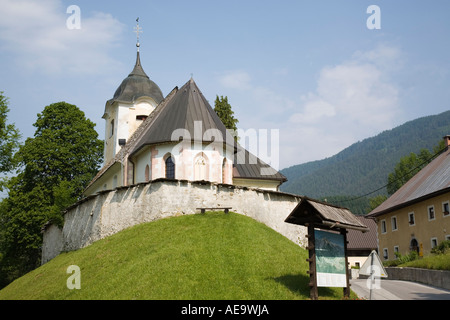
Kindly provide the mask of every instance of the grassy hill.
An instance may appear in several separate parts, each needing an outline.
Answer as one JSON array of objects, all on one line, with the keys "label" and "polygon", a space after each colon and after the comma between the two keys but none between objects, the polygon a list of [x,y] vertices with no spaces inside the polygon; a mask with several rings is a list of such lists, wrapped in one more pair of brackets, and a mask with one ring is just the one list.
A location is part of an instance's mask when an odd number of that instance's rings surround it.
[{"label": "grassy hill", "polygon": [[[201,300],[218,299],[222,300],[259,299],[309,299],[307,252],[286,238],[262,224],[250,218],[235,213],[207,213],[169,218],[135,226],[77,251],[63,253],[46,264],[18,279],[0,291],[0,299],[188,299]],[[81,271],[81,289],[68,290],[66,283],[69,276],[66,272],[69,265],[78,265]],[[319,294],[322,299],[342,299],[342,288],[319,288]]]},{"label": "grassy hill", "polygon": [[[351,198],[356,196],[363,195],[386,185],[388,174],[393,171],[394,167],[401,157],[408,155],[412,152],[416,153],[425,148],[430,150],[441,141],[443,136],[450,134],[450,110],[441,114],[420,118],[406,123],[391,130],[385,131],[377,135],[354,144],[334,156],[324,159],[293,166],[280,171],[289,179],[281,187],[281,191],[317,198],[327,198],[329,202],[334,196],[346,196]],[[365,213],[351,208],[352,203],[336,203],[345,206],[349,206],[354,213]],[[371,197],[378,195],[372,193]],[[379,192],[385,193],[386,189]]]}]

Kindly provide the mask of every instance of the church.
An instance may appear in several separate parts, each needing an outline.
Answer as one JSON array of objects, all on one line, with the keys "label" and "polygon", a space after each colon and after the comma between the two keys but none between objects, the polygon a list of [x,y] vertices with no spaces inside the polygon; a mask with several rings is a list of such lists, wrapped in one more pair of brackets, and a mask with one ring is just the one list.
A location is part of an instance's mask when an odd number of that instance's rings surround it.
[{"label": "church", "polygon": [[250,217],[266,225],[296,243],[303,239],[306,231],[303,226],[285,223],[286,216],[302,201],[300,196],[279,192],[280,185],[287,180],[285,176],[240,145],[212,108],[192,77],[182,87],[176,87],[165,96],[158,85],[150,79],[141,64],[138,37],[136,61],[131,73],[120,83],[112,98],[106,101],[103,117],[105,121],[104,165],[84,190],[84,197],[64,211],[64,223],[62,227],[50,222],[43,227],[42,264],[47,262],[62,252],[76,250],[135,225],[162,219],[201,212],[207,208],[229,210]]},{"label": "church", "polygon": [[191,77],[181,88],[176,87],[165,97],[157,84],[148,77],[141,64],[138,40],[136,61],[132,71],[122,82],[111,99],[106,102],[103,117],[105,125],[104,165],[84,191],[84,196],[90,196],[102,191],[144,183],[162,178],[167,179],[207,182],[276,191],[287,178],[241,146],[226,128]]}]

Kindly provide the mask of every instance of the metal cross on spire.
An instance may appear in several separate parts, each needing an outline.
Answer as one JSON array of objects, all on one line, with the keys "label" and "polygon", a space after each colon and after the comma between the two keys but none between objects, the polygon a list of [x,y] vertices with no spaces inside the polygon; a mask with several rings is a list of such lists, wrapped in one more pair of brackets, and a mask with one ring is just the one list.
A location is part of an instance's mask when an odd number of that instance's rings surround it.
[{"label": "metal cross on spire", "polygon": [[134,32],[136,33],[137,39],[136,48],[137,46],[137,51],[139,52],[140,43],[139,42],[139,34],[144,32],[142,30],[142,29],[139,25],[139,17],[137,17],[136,22],[136,27],[134,27]]}]

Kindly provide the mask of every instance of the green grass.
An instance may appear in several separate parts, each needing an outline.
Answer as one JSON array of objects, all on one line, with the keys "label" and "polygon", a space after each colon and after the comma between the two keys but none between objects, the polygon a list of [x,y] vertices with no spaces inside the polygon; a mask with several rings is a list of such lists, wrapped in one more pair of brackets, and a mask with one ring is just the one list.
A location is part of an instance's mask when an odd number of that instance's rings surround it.
[{"label": "green grass", "polygon": [[[18,279],[0,291],[0,299],[187,299],[191,300],[204,299],[238,300],[243,299],[277,299],[288,300],[309,298],[307,251],[301,248],[276,232],[250,218],[235,213],[207,213],[169,218],[135,226],[77,251],[63,253],[44,265]],[[68,290],[66,283],[69,276],[66,272],[69,265],[78,265],[81,270],[81,289]],[[342,299],[342,288],[319,288],[320,299]]]},{"label": "green grass", "polygon": [[439,270],[450,270],[450,251],[445,252],[447,253],[441,254],[432,254],[423,258],[407,262],[399,265],[399,267],[410,267],[430,269]]}]

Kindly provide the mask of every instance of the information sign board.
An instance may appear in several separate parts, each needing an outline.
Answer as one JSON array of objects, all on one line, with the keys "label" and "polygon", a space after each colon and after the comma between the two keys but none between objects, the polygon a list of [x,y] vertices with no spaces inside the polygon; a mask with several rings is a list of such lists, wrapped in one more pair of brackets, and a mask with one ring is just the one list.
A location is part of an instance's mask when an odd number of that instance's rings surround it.
[{"label": "information sign board", "polygon": [[316,264],[317,286],[320,287],[347,287],[347,276],[345,258],[345,247],[343,235],[319,230],[315,230],[315,242]]}]

